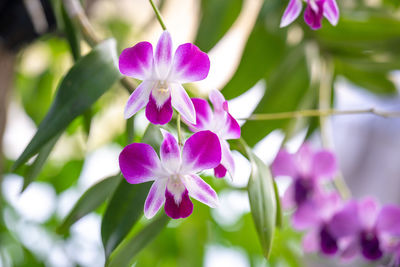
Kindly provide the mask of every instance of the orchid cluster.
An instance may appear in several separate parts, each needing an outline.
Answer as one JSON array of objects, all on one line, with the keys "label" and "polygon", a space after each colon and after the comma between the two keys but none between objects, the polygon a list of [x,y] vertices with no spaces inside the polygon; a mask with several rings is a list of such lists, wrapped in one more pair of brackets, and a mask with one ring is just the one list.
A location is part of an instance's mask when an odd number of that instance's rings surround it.
[{"label": "orchid cluster", "polygon": [[334,176],[337,170],[335,156],[328,150],[313,151],[309,144],[303,144],[296,153],[291,154],[284,150],[279,151],[272,165],[272,171],[275,177],[288,176],[293,181],[286,191],[282,200],[283,207],[287,209],[294,209],[292,219],[294,229],[307,231],[303,239],[303,248],[305,252],[318,252],[328,256],[338,255],[344,261],[348,261],[360,255],[369,262],[387,258],[392,261],[392,266],[398,266],[400,262],[400,207],[393,205],[386,205],[381,208],[373,198],[366,198],[358,201],[353,199],[344,202],[335,190],[329,189],[329,182]]},{"label": "orchid cluster", "polygon": [[161,128],[164,139],[158,155],[150,145],[142,143],[134,143],[125,147],[119,157],[120,170],[128,183],[135,184],[154,181],[145,202],[144,213],[147,218],[152,218],[164,204],[165,214],[174,219],[189,217],[193,210],[193,204],[190,199],[191,197],[211,207],[216,207],[218,203],[218,197],[216,193],[197,173],[207,169],[214,169],[216,177],[221,178],[225,176],[227,172],[232,176],[234,172],[234,163],[231,151],[226,140],[239,138],[241,133],[239,124],[229,113],[227,102],[219,91],[215,90],[210,93],[210,100],[213,105],[213,111],[206,100],[197,98],[190,99],[182,84],[201,80],[207,77],[210,66],[210,61],[207,54],[191,43],[181,44],[172,55],[172,40],[168,31],[164,31],[159,39],[154,54],[152,45],[147,42],[141,42],[130,48],[124,49],[119,58],[120,73],[143,81],[129,97],[125,110],[125,118],[129,118],[146,106],[145,115],[152,124],[164,125],[171,121],[173,114],[173,107],[181,115],[183,120],[194,133],[182,146],[171,133]]}]

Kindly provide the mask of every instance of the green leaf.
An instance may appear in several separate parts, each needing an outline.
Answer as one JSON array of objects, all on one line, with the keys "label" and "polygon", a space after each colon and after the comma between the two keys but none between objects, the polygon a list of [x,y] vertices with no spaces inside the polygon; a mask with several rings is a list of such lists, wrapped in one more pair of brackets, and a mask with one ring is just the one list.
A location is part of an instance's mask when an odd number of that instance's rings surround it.
[{"label": "green leaf", "polygon": [[65,77],[60,83],[57,94],[48,113],[40,125],[35,135],[22,154],[16,161],[13,167],[14,170],[20,166],[39,151],[41,147],[47,143],[52,138],[61,132],[78,116],[84,112],[102,95],[121,77],[117,67],[116,58],[115,42],[112,38],[103,42],[93,49],[89,54],[82,58],[73,66]]},{"label": "green leaf", "polygon": [[58,233],[65,234],[73,224],[81,218],[93,211],[97,208],[109,197],[110,197],[120,183],[121,179],[121,173],[104,179],[95,184],[86,191],[80,198],[58,228],[57,231]]},{"label": "green leaf", "polygon": [[61,15],[63,24],[63,28],[64,32],[65,33],[70,47],[74,61],[76,61],[80,58],[81,54],[80,43],[80,38],[79,33],[76,29],[73,23],[69,17],[66,11],[63,3],[62,3],[60,9],[61,7]]},{"label": "green leaf", "polygon": [[243,0],[202,0],[201,3],[202,11],[202,15],[195,43],[202,50],[208,52],[223,36],[229,29],[235,21],[239,15],[243,4]]},{"label": "green leaf", "polygon": [[[102,221],[101,230],[101,234],[106,256],[107,258],[129,232],[135,224],[142,216],[146,197],[151,186],[151,182],[139,184],[129,184],[123,179],[115,191],[108,205]],[[142,139],[142,142],[155,146],[155,145],[160,146],[161,132],[157,126],[150,124],[145,133]]]},{"label": "green leaf", "polygon": [[124,240],[117,248],[106,263],[106,267],[121,267],[128,266],[134,257],[164,229],[168,223],[170,219],[166,214],[162,213],[150,222],[139,232],[131,238]]},{"label": "green leaf", "polygon": [[58,134],[58,135],[54,137],[40,149],[40,150],[37,157],[30,167],[28,167],[25,175],[24,176],[24,183],[21,191],[22,193],[37,176],[38,176],[55,145],[59,139],[61,135],[62,134]]},{"label": "green leaf", "polygon": [[277,209],[276,216],[276,226],[280,228],[282,227],[283,223],[283,219],[282,208],[279,193],[277,185],[275,179],[272,179],[273,183],[275,199],[276,203],[276,211]]},{"label": "green leaf", "polygon": [[[253,113],[273,113],[291,111],[297,110],[306,96],[309,96],[308,92],[311,91],[309,73],[308,68],[304,53],[304,47],[301,45],[290,51],[290,52],[269,80],[267,80],[267,88],[266,92]],[[250,146],[253,146],[272,131],[276,129],[286,129],[290,124],[290,119],[284,120],[251,121],[247,121],[242,127],[242,136]]]},{"label": "green leaf", "polygon": [[251,34],[246,44],[241,61],[234,75],[228,84],[224,87],[222,92],[227,99],[230,99],[238,96],[245,92],[255,85],[260,79],[267,78],[271,75],[283,59],[287,49],[286,40],[286,31],[279,28],[279,18],[275,14],[279,12],[279,8],[271,1],[266,1],[261,11]]},{"label": "green leaf", "polygon": [[269,168],[247,147],[246,148],[247,154],[251,163],[251,167],[252,169],[249,181],[247,187],[252,217],[263,249],[264,256],[268,259],[271,250],[277,218],[277,204],[273,181]]}]

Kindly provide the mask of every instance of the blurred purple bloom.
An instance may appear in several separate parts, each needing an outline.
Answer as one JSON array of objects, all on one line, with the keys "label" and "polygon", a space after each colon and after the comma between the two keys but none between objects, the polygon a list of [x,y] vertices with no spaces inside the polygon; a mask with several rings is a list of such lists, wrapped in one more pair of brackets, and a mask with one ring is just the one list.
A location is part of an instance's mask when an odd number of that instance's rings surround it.
[{"label": "blurred purple bloom", "polygon": [[369,197],[359,202],[351,201],[340,211],[335,214],[329,224],[329,228],[335,237],[344,239],[345,245],[341,256],[345,259],[350,259],[357,255],[357,253],[361,253],[366,260],[376,260],[381,258],[385,252],[389,252],[393,251],[393,240],[399,240],[400,236],[400,208],[393,205],[387,205],[379,209],[377,202]]},{"label": "blurred purple bloom", "polygon": [[218,203],[218,199],[217,195],[213,189],[199,177],[196,173],[206,169],[214,168],[221,162],[221,151],[218,137],[213,133],[209,131],[202,131],[194,134],[186,141],[182,149],[179,146],[177,141],[171,133],[163,131],[164,139],[160,149],[160,160],[153,148],[150,145],[141,143],[134,143],[125,147],[119,157],[119,163],[121,171],[128,183],[135,184],[154,181],[146,200],[144,209],[144,213],[147,218],[151,218],[157,213],[161,206],[165,203],[164,208],[167,215],[174,219],[183,218],[187,217],[192,213],[193,205],[189,197],[190,196],[211,207],[216,207]]},{"label": "blurred purple bloom", "polygon": [[170,34],[165,30],[160,37],[154,55],[152,45],[148,42],[141,42],[130,48],[123,49],[119,59],[119,70],[123,74],[143,81],[135,90],[131,95],[127,103],[124,114],[125,118],[129,118],[146,105],[146,116],[151,123],[156,124],[166,124],[171,120],[173,111],[172,106],[188,121],[195,123],[196,116],[193,104],[182,85],[181,84],[205,79],[208,74],[210,66],[210,62],[207,54],[203,52],[196,46],[190,43],[180,45],[176,50],[175,55],[172,54],[172,42]]},{"label": "blurred purple bloom", "polygon": [[227,140],[240,138],[241,132],[240,127],[236,120],[230,115],[228,108],[228,103],[223,96],[218,90],[212,90],[209,96],[214,108],[213,112],[207,101],[203,99],[195,98],[192,99],[196,112],[196,123],[194,124],[184,120],[185,122],[193,132],[196,132],[205,130],[209,130],[215,133],[219,137],[222,153],[221,162],[214,170],[216,178],[221,178],[225,176],[227,171],[230,173],[231,177],[233,177],[235,167],[233,157],[228,144]]},{"label": "blurred purple bloom", "polygon": [[[316,30],[321,28],[321,23],[323,17],[327,18],[332,25],[336,26],[339,18],[339,10],[337,4],[335,0],[307,0],[307,5],[304,14],[304,18],[305,22],[309,25],[311,29]],[[302,8],[302,0],[290,0],[281,20],[280,27],[284,27],[290,24],[300,15]]]},{"label": "blurred purple bloom", "polygon": [[283,204],[285,207],[302,206],[303,204],[319,195],[321,190],[319,185],[318,180],[322,178],[326,178],[331,179],[337,170],[336,161],[335,156],[330,152],[326,150],[313,151],[308,144],[303,144],[295,154],[291,154],[284,149],[280,150],[271,166],[273,175],[275,176],[287,176],[291,177],[293,181],[285,193],[283,200]]}]

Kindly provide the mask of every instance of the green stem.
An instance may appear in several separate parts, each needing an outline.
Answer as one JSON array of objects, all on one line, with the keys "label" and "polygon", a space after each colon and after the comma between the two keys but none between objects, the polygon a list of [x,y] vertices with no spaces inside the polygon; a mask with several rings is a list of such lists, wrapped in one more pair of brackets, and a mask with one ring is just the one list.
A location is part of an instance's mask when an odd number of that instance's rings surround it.
[{"label": "green stem", "polygon": [[153,0],[149,0],[150,3],[160,24],[163,30],[167,30],[167,29],[163,20],[161,16],[160,12],[157,7],[154,3]]},{"label": "green stem", "polygon": [[181,124],[181,116],[182,115],[178,114],[177,119],[177,124],[178,138],[178,142],[179,146],[181,146],[182,148],[183,144],[182,139]]}]

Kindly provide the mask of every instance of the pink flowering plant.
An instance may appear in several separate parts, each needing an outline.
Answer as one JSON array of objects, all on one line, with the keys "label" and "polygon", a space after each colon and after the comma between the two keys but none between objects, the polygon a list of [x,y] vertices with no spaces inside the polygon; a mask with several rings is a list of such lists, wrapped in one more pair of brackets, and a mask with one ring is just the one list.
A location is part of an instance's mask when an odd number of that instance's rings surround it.
[{"label": "pink flowering plant", "polygon": [[[338,0],[253,0],[133,1],[91,1],[84,10],[79,0],[47,1],[6,1],[0,7],[0,82],[0,147],[4,146],[0,160],[0,266],[103,266],[107,267],[142,266],[242,266],[258,265],[267,266],[377,266],[400,267],[399,134],[399,117],[400,4],[393,0],[376,1]],[[34,38],[46,33],[32,48],[15,55]],[[23,151],[18,151],[26,134],[31,140]],[[98,25],[93,26],[85,11],[90,11]],[[79,194],[80,198],[74,203],[70,198]],[[12,93],[5,91],[8,87],[17,89]]]}]

